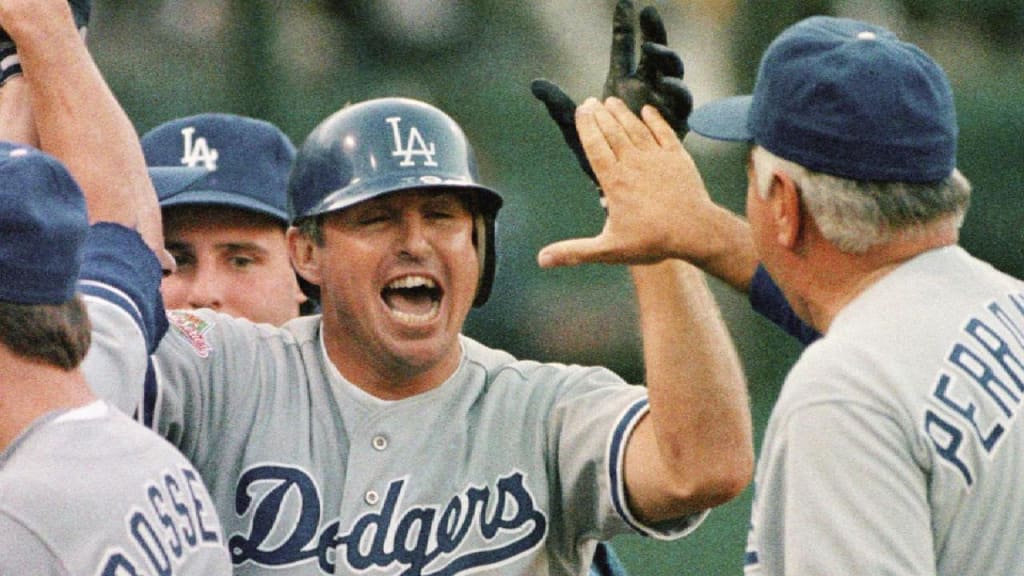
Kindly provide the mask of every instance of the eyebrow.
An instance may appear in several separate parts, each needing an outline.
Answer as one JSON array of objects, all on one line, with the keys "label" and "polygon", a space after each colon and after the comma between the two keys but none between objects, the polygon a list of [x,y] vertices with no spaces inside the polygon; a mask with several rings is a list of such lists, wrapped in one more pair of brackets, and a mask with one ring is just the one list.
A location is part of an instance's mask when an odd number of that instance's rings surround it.
[{"label": "eyebrow", "polygon": [[252,250],[263,252],[269,252],[269,250],[260,244],[253,242],[227,242],[215,244],[215,248],[222,249],[233,252]]},{"label": "eyebrow", "polygon": [[[253,251],[264,253],[270,253],[267,248],[255,242],[249,242],[243,241],[241,242],[233,241],[231,242],[224,242],[215,244],[214,248],[218,250],[222,250],[230,252]],[[194,245],[188,242],[182,241],[172,241],[165,241],[165,248],[168,250],[176,250],[186,252],[194,252]]]}]

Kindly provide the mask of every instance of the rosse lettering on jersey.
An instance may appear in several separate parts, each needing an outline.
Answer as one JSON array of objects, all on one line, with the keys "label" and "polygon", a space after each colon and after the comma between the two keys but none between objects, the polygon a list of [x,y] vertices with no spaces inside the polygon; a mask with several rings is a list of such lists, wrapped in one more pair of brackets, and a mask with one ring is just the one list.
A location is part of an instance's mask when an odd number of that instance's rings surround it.
[{"label": "rosse lettering on jersey", "polygon": [[132,546],[120,546],[109,549],[98,574],[105,576],[156,574],[169,576],[174,574],[174,569],[200,548],[221,546],[222,542],[213,513],[214,508],[196,472],[189,468],[180,468],[170,472],[166,472],[161,479],[146,486],[144,493],[147,506],[132,509],[125,518],[127,540]]},{"label": "rosse lettering on jersey", "polygon": [[205,335],[214,325],[194,313],[184,310],[174,310],[167,313],[170,326],[174,332],[186,340],[199,357],[204,358],[208,357],[212,348]]},{"label": "rosse lettering on jersey", "polygon": [[[267,465],[250,469],[243,474],[236,488],[236,511],[251,518],[249,534],[232,534],[228,543],[233,562],[238,565],[250,562],[270,567],[283,567],[317,559],[321,571],[333,575],[337,563],[348,567],[341,573],[372,573],[376,570],[413,576],[453,575],[498,565],[528,553],[540,546],[547,534],[547,517],[536,505],[535,498],[524,483],[524,475],[517,471],[497,479],[493,486],[470,486],[443,505],[403,505],[408,480],[400,479],[391,482],[379,510],[355,517],[343,533],[337,518],[320,529],[321,501],[315,483],[304,471],[295,468]],[[289,534],[270,537],[282,518],[289,518]],[[286,502],[300,502],[299,518],[295,519],[295,510],[286,510]],[[262,496],[254,501],[253,494]]]},{"label": "rosse lettering on jersey", "polygon": [[962,331],[962,337],[954,342],[946,359],[952,369],[940,371],[933,385],[929,405],[923,413],[923,427],[942,461],[956,469],[967,486],[972,485],[982,458],[991,458],[1006,435],[1007,429],[1016,422],[1024,392],[1024,294],[1016,293],[989,304],[983,312],[968,319]]}]

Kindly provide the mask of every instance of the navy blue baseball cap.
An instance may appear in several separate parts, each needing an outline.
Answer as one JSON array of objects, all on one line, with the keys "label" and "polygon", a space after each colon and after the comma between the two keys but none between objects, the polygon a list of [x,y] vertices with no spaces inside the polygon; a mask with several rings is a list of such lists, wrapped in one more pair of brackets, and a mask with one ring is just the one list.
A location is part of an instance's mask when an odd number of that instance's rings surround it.
[{"label": "navy blue baseball cap", "polygon": [[82,192],[65,167],[55,158],[32,147],[0,141],[0,301],[32,305],[65,303],[74,296],[82,258],[82,247],[89,228],[86,205]]},{"label": "navy blue baseball cap", "polygon": [[172,166],[150,166],[147,170],[159,198],[167,197],[183,191],[208,174],[205,168],[195,168],[184,166],[180,167]]},{"label": "navy blue baseball cap", "polygon": [[780,157],[797,163],[811,170],[857,180],[915,182],[934,182],[948,177],[955,168],[958,128],[951,86],[941,67],[918,47],[900,40],[887,29],[851,19],[815,15],[785,29],[768,47],[762,59],[752,95],[727,98],[698,107],[689,118],[690,130],[713,139],[754,142]]},{"label": "navy blue baseball cap", "polygon": [[206,175],[189,183],[190,176],[182,171],[166,171],[162,174],[151,173],[162,208],[186,205],[216,205],[240,208],[269,216],[284,223],[289,222],[286,193],[289,173],[296,153],[294,145],[280,129],[266,121],[226,113],[203,113],[166,122],[144,134],[141,141],[147,164],[151,169],[155,167],[201,168],[206,170]]}]

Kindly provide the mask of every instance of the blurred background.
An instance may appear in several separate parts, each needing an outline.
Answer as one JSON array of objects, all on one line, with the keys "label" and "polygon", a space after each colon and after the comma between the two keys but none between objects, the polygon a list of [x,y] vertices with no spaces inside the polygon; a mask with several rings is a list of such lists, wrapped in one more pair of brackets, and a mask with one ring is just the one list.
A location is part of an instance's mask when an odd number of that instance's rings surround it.
[{"label": "blurred background", "polygon": [[[165,120],[201,112],[230,112],[264,119],[279,125],[298,145],[319,121],[349,102],[384,96],[406,96],[429,101],[453,115],[474,142],[484,181],[504,193],[506,204],[499,218],[499,265],[495,292],[487,305],[471,314],[466,333],[525,358],[608,365],[632,382],[642,382],[641,349],[628,274],[624,268],[594,266],[543,272],[535,264],[536,251],[554,240],[598,233],[603,220],[593,190],[542,107],[529,93],[530,80],[546,76],[578,100],[599,94],[607,68],[614,0],[554,0],[513,2],[501,0],[95,0],[89,42],[97,62],[141,134]],[[1024,5],[1024,0],[850,0],[844,1],[638,0],[638,6],[656,5],[667,24],[670,44],[686,61],[686,78],[697,104],[751,89],[758,61],[768,42],[785,27],[812,13],[849,16],[884,25],[930,52],[946,70],[954,84],[961,127],[959,164],[975,186],[974,201],[963,230],[962,245],[1007,272],[1024,276]],[[716,510],[700,530],[682,540],[666,544],[631,535],[618,538],[614,545],[633,576],[741,574],[750,489],[744,496]],[[745,297],[712,282],[748,373],[758,446],[771,405],[800,347],[750,311]],[[686,140],[716,201],[742,213],[745,188],[743,146],[718,144],[691,134]]]}]

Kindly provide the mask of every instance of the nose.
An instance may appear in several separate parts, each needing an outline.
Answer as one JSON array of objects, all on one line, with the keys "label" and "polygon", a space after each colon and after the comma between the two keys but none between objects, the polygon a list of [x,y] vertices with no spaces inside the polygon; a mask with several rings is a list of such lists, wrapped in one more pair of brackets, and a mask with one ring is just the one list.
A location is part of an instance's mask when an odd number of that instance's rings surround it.
[{"label": "nose", "polygon": [[430,249],[430,244],[427,223],[422,216],[417,213],[406,213],[402,219],[398,243],[401,252],[415,258],[426,254]]},{"label": "nose", "polygon": [[[219,276],[215,270],[197,266],[190,283],[187,295],[188,306],[192,309],[207,308],[219,310],[223,307],[225,296],[225,283]],[[243,289],[245,287],[237,287]]]}]

